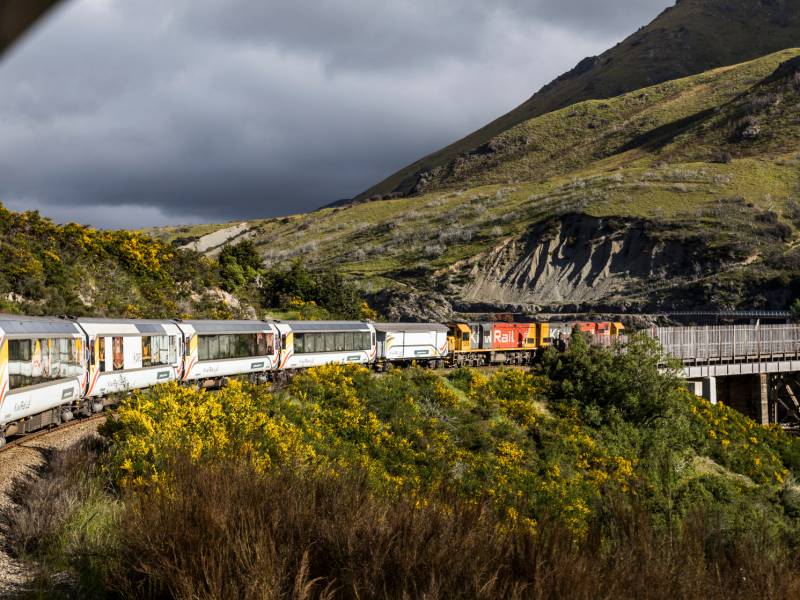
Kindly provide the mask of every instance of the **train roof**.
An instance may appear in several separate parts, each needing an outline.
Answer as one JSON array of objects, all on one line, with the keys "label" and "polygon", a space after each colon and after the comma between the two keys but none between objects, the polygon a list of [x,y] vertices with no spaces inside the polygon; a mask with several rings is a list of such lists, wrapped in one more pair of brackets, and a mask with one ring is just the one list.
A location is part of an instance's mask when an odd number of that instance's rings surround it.
[{"label": "train roof", "polygon": [[260,333],[272,330],[272,325],[266,321],[250,320],[187,320],[179,322],[179,325],[184,324],[193,327],[195,331],[200,334],[207,334]]},{"label": "train roof", "polygon": [[435,323],[374,323],[375,331],[384,332],[429,332],[433,331],[446,333],[449,332],[449,328],[443,324]]},{"label": "train roof", "polygon": [[81,330],[75,322],[54,317],[33,317],[21,315],[0,314],[0,332],[6,335],[14,335],[29,334],[33,335],[76,334],[80,334]]},{"label": "train roof", "polygon": [[372,331],[372,327],[369,323],[357,321],[280,321],[279,323],[287,325],[291,328],[292,332],[329,332],[352,331]]},{"label": "train roof", "polygon": [[[110,329],[118,329],[120,334],[125,327],[129,327],[128,333],[157,334],[164,335],[168,333],[167,328],[175,330],[176,324],[170,320],[144,319],[119,319],[107,318],[79,317],[74,320],[81,325],[90,326],[107,326],[108,330],[102,333],[115,333]],[[93,327],[90,328],[96,331],[103,328]]]}]

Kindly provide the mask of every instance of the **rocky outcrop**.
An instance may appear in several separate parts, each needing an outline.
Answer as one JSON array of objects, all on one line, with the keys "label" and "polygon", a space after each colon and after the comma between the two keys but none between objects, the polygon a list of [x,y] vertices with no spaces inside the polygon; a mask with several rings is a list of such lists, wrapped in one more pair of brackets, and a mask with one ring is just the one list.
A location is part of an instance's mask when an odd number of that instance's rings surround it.
[{"label": "rocky outcrop", "polygon": [[424,293],[410,287],[400,289],[384,290],[367,298],[369,305],[376,309],[384,316],[387,321],[400,322],[446,322],[453,317],[453,309],[451,304],[445,296],[439,293],[433,292]]},{"label": "rocky outcrop", "polygon": [[675,287],[702,278],[723,268],[724,257],[707,251],[706,242],[698,237],[682,236],[680,230],[655,229],[649,222],[632,219],[603,219],[580,215],[568,215],[533,227],[523,235],[505,240],[488,252],[456,265],[439,276],[460,287],[459,296],[464,302],[477,301],[502,305],[519,304],[556,306],[560,304],[581,305],[620,305],[639,302],[650,303],[660,287]]},{"label": "rocky outcrop", "polygon": [[213,256],[217,254],[225,244],[246,235],[250,229],[250,225],[246,222],[242,222],[213,232],[205,235],[190,242],[179,246],[181,249],[185,249],[207,254]]}]

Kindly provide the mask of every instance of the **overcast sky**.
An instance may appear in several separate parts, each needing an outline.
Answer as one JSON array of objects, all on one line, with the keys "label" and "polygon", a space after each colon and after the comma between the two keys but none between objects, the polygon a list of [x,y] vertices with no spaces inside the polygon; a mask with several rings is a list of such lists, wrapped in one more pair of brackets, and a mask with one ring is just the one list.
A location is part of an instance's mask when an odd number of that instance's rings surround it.
[{"label": "overcast sky", "polygon": [[224,221],[290,214],[305,211],[357,194],[407,164],[467,134],[526,100],[534,91],[588,55],[597,54],[646,23],[673,2],[664,0],[217,0],[70,0],[3,58],[0,71],[0,200],[11,209],[35,208],[57,220],[126,228],[166,224]]}]

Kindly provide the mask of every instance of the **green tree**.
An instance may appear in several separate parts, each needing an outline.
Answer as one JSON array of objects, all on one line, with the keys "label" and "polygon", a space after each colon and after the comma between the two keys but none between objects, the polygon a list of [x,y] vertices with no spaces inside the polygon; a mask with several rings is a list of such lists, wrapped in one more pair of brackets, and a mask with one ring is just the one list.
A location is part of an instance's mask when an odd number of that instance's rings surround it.
[{"label": "green tree", "polygon": [[644,424],[665,415],[669,409],[669,404],[677,395],[680,381],[675,368],[664,356],[657,342],[644,334],[634,335],[627,345],[606,349],[590,344],[588,338],[580,332],[574,332],[567,351],[561,354],[553,349],[546,352],[539,367],[540,371],[554,382],[551,394],[552,399],[580,407],[588,421],[597,425],[610,420],[616,415],[629,422]]},{"label": "green tree", "polygon": [[222,286],[226,291],[233,292],[255,281],[263,272],[263,261],[254,243],[248,239],[235,244],[228,245],[223,248],[218,258]]},{"label": "green tree", "polygon": [[303,302],[313,302],[328,311],[333,318],[357,319],[363,318],[364,302],[357,288],[342,277],[336,270],[328,269],[310,271],[301,261],[295,261],[287,269],[275,268],[268,271],[265,275],[262,295],[264,306],[271,308],[287,309],[293,300],[299,300]]}]

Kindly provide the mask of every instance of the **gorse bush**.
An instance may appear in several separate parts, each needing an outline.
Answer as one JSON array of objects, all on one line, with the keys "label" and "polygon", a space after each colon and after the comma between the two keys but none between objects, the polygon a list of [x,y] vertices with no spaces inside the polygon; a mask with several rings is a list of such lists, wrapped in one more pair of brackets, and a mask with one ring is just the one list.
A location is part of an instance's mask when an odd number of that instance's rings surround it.
[{"label": "gorse bush", "polygon": [[10,299],[1,300],[0,308],[34,314],[66,314],[100,316],[173,318],[184,315],[214,316],[218,303],[206,297],[204,292],[218,285],[217,267],[213,262],[194,252],[178,249],[140,233],[128,231],[102,231],[76,224],[59,225],[33,211],[19,213],[6,210],[0,206],[0,296],[10,295]]},{"label": "gorse bush", "polygon": [[542,507],[560,508],[577,535],[585,528],[590,506],[604,489],[620,486],[627,489],[631,473],[631,458],[609,454],[578,426],[577,421],[538,419],[542,380],[520,371],[502,370],[490,378],[474,375],[465,395],[429,370],[413,369],[376,378],[364,367],[331,365],[298,375],[286,391],[272,395],[261,388],[235,382],[218,393],[195,392],[173,385],[139,393],[120,407],[118,419],[107,423],[102,430],[114,443],[107,465],[122,486],[159,481],[171,468],[168,459],[177,451],[197,460],[222,458],[247,460],[259,471],[276,465],[327,472],[354,467],[362,468],[374,486],[390,495],[406,490],[421,496],[443,485],[475,500],[490,498],[501,512],[534,527],[536,515]]},{"label": "gorse bush", "polygon": [[248,386],[246,393],[241,382],[235,381],[219,392],[197,391],[172,383],[152,391],[140,392],[119,407],[117,418],[106,421],[100,430],[115,446],[105,465],[117,482],[124,486],[139,485],[160,481],[171,466],[168,462],[174,453],[181,452],[196,460],[242,459],[250,462],[261,471],[275,463],[286,464],[301,457],[311,458],[312,450],[302,444],[303,434],[283,416],[269,414],[273,408],[272,397],[263,387]]}]

